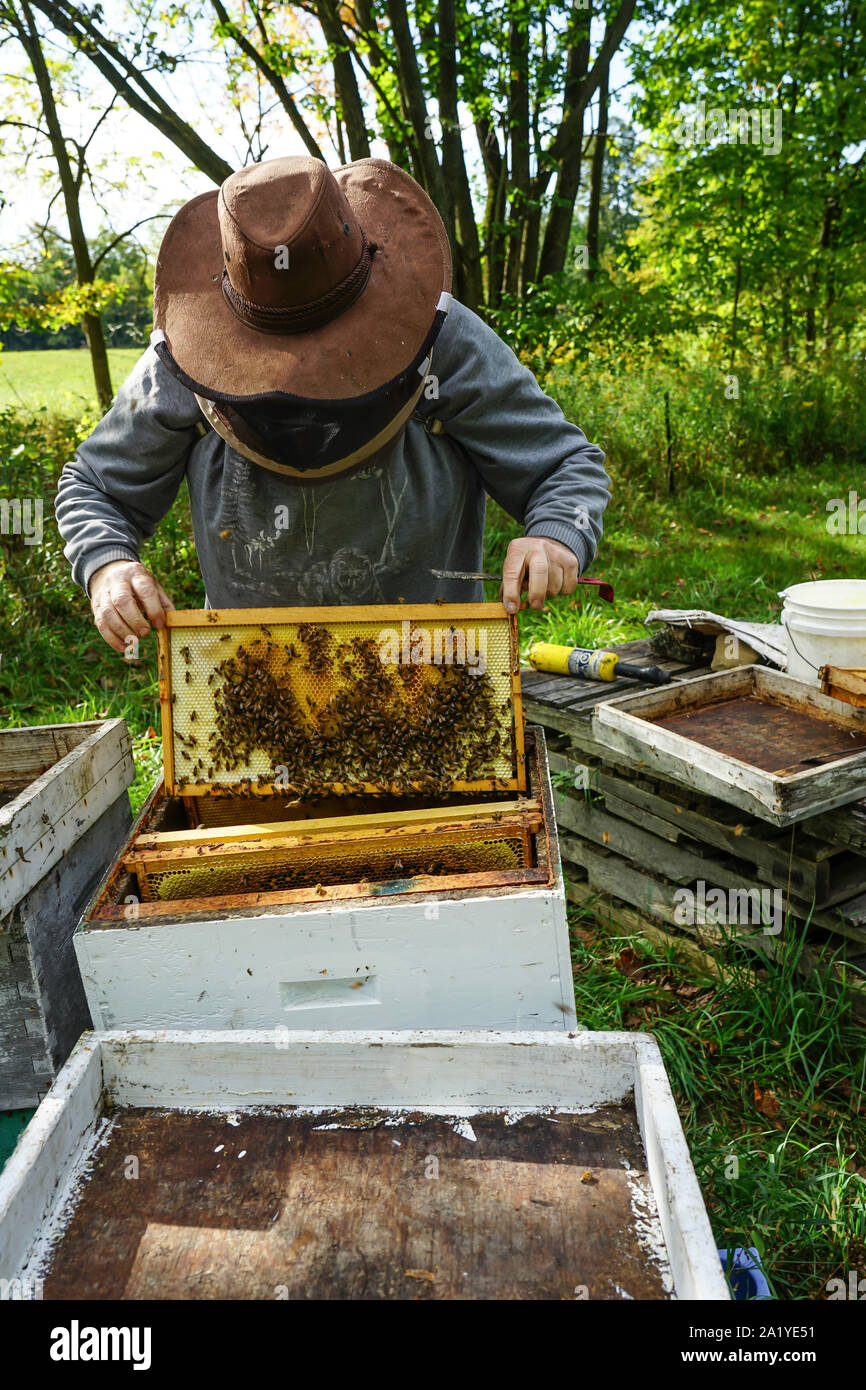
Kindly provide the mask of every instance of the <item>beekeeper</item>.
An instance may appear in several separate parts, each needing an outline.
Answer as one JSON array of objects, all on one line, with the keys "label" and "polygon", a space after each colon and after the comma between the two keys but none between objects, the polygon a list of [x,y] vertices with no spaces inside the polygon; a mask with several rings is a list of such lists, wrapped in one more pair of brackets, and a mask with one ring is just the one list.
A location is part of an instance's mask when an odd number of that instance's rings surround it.
[{"label": "beekeeper", "polygon": [[560,410],[492,329],[451,296],[451,256],[442,220],[421,186],[394,164],[370,157],[332,171],[315,158],[289,157],[251,165],[181,207],[164,236],[155,271],[155,328],[150,344],[104,418],[62,471],[55,510],[75,579],[88,594],[101,636],[119,652],[162,622],[171,601],[160,580],[139,561],[140,546],[168,511],[186,478],[197,551],[209,606],[226,607],[475,601],[484,597],[480,583],[438,578],[431,571],[479,571],[487,495],[524,526],[524,535],[510,543],[503,568],[502,599],[515,612],[523,591],[537,608],[548,595],[569,594],[594,557],[608,492],[603,453]]}]

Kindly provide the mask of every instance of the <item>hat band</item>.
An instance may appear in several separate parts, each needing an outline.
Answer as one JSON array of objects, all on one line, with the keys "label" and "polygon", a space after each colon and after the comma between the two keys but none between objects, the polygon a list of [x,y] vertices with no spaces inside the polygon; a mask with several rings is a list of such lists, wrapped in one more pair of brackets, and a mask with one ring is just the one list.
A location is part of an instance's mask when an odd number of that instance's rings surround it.
[{"label": "hat band", "polygon": [[223,270],[222,285],[223,293],[231,309],[242,322],[260,331],[275,333],[288,333],[308,331],[324,325],[348,308],[362,293],[369,277],[373,256],[378,248],[375,243],[369,243],[362,229],[362,252],[356,266],[335,286],[317,299],[295,306],[264,306],[248,299],[237,291],[231,283],[227,269]]}]

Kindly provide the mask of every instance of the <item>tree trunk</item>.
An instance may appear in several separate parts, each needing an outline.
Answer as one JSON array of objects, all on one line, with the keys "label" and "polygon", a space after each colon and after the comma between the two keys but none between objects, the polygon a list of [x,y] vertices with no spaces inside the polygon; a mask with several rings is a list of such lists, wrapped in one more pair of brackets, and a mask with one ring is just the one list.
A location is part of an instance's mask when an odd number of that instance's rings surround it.
[{"label": "tree trunk", "polygon": [[480,309],[483,299],[483,286],[480,249],[477,224],[465,162],[458,106],[456,31],[454,0],[439,0],[439,109],[442,132],[442,173],[450,204],[453,208],[457,236],[458,296],[472,309]]},{"label": "tree trunk", "polygon": [[368,62],[362,58],[357,43],[354,48],[355,60],[375,91],[377,100],[377,117],[383,130],[391,161],[404,168],[417,169],[417,162],[410,140],[406,140],[406,132],[401,113],[396,110],[385,89],[385,83],[391,66],[380,44],[378,31],[369,0],[355,0],[354,7],[359,36],[364,42]]},{"label": "tree trunk", "polygon": [[[580,185],[582,161],[583,121],[582,117],[572,144],[563,157],[559,166],[552,203],[549,213],[538,268],[538,279],[542,280],[549,275],[560,275],[564,271],[573,221],[575,205]],[[564,113],[568,113],[585,78],[589,62],[591,10],[580,11],[581,32],[569,51],[564,89]]]},{"label": "tree trunk", "polygon": [[738,314],[742,275],[742,259],[738,256],[736,267],[734,294],[732,313],[730,341],[729,372],[733,373],[735,368],[738,328]]},{"label": "tree trunk", "polygon": [[398,78],[406,115],[412,130],[414,147],[423,185],[442,216],[450,237],[454,239],[455,229],[434,141],[430,136],[425,97],[409,22],[405,0],[386,0],[387,14],[391,27],[398,58]]},{"label": "tree trunk", "polygon": [[338,120],[342,119],[347,134],[350,160],[370,157],[370,149],[363,108],[348,42],[339,14],[339,6],[336,0],[318,0],[316,11],[326,41],[332,54]]},{"label": "tree trunk", "polygon": [[487,188],[487,195],[482,227],[486,304],[491,309],[497,308],[501,300],[504,266],[504,235],[501,229],[504,215],[506,168],[505,157],[500,149],[497,135],[486,114],[475,114],[475,130],[484,165]]},{"label": "tree trunk", "polygon": [[834,190],[830,195],[825,206],[820,239],[820,244],[824,269],[824,289],[822,335],[823,350],[827,352],[831,351],[833,340],[833,310],[835,302],[835,273],[834,254],[836,238],[836,229],[839,212],[839,203],[837,195]]},{"label": "tree trunk", "polygon": [[555,136],[545,151],[539,151],[539,161],[551,168],[557,167],[569,151],[582,126],[584,112],[621,42],[634,14],[636,0],[620,0],[620,6],[615,16],[606,26],[601,46],[591,67],[575,93],[575,99],[570,109],[564,110],[562,120]]},{"label": "tree trunk", "polygon": [[[95,277],[89,248],[82,224],[80,208],[80,191],[84,170],[82,152],[77,173],[73,171],[57,111],[49,72],[41,45],[41,39],[28,0],[21,0],[23,22],[16,16],[19,35],[34,74],[54,159],[57,164],[79,288],[92,284]],[[90,353],[97,398],[104,412],[111,406],[113,393],[106,347],[101,319],[98,314],[84,313],[82,326]]]},{"label": "tree trunk", "polygon": [[597,276],[600,249],[599,236],[601,199],[608,124],[608,102],[609,66],[603,70],[599,87],[599,111],[591,169],[590,190],[590,200],[587,227],[587,280],[592,282]]},{"label": "tree trunk", "polygon": [[50,0],[34,0],[34,4],[58,30],[71,39],[128,105],[169,139],[198,168],[216,183],[221,184],[234,170],[209,146],[187,122],[183,121],[149,82],[122,53],[116,44],[106,37],[83,11],[73,9],[72,18],[60,5]]},{"label": "tree trunk", "polygon": [[509,61],[510,73],[508,107],[511,194],[509,208],[508,251],[506,274],[506,288],[509,294],[518,296],[521,284],[521,257],[524,239],[524,220],[529,213],[530,185],[530,110],[528,69],[529,61],[529,18],[523,0],[511,0],[511,14],[509,34]]},{"label": "tree trunk", "polygon": [[790,297],[790,286],[787,278],[782,281],[781,292],[781,319],[782,323],[781,348],[783,361],[788,365],[792,359],[792,321]]},{"label": "tree trunk", "polygon": [[541,224],[543,207],[542,199],[546,191],[546,186],[533,201],[524,217],[523,233],[520,257],[520,298],[525,298],[530,285],[537,283]]},{"label": "tree trunk", "polygon": [[[300,136],[309,154],[314,157],[324,160],[323,154],[307,126],[282,76],[229,17],[220,0],[210,0],[221,25],[241,51],[253,64],[271,87],[294,128]],[[261,11],[255,3],[251,3],[251,10],[263,47],[267,48],[271,41]]]},{"label": "tree trunk", "polygon": [[102,321],[98,314],[87,314],[82,321],[82,325],[90,355],[97,397],[101,408],[105,411],[110,407],[113,399],[113,390]]}]

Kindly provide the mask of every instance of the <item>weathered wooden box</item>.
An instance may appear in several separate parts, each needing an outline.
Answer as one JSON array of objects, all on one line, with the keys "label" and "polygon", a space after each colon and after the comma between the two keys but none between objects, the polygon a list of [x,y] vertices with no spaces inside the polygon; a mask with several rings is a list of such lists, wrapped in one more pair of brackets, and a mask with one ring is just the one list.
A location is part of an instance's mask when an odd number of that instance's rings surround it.
[{"label": "weathered wooden box", "polygon": [[128,834],[131,818],[127,789],[135,776],[129,736],[123,719],[0,730],[0,1110],[35,1106],[90,1020],[72,945],[72,934],[82,910],[113,855]]},{"label": "weathered wooden box", "polygon": [[866,788],[866,713],[769,668],[749,666],[637,693],[597,705],[592,714],[592,733],[602,746],[625,757],[631,767],[652,771],[698,791],[725,800],[776,825],[787,826],[862,797]]},{"label": "weathered wooden box", "polygon": [[19,1295],[50,1299],[434,1299],[727,1299],[729,1293],[660,1055],[652,1038],[632,1033],[293,1032],[281,1028],[271,1033],[97,1033],[83,1038],[0,1175],[0,1278]]},{"label": "weathered wooden box", "polygon": [[[514,803],[510,791],[409,811],[345,815],[345,799],[293,809],[315,819],[195,829],[186,824],[188,798],[168,798],[158,787],[83,917],[74,942],[95,1027],[199,1028],[348,1027],[568,1028],[574,1021],[573,991],[564,894],[549,775],[542,731],[526,730],[527,795]],[[274,873],[273,855],[283,887],[270,891],[259,875]],[[223,803],[207,798],[200,808],[208,817]],[[251,801],[260,816],[275,807]],[[328,811],[337,829],[328,832]]]}]

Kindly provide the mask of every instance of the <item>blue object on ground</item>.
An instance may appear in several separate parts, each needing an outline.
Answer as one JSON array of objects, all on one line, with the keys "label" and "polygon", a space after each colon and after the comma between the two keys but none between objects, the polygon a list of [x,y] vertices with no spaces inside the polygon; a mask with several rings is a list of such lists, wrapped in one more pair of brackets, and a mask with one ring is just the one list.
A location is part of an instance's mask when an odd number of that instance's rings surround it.
[{"label": "blue object on ground", "polygon": [[738,1247],[731,1250],[719,1249],[719,1254],[723,1270],[729,1279],[734,1299],[738,1301],[772,1299],[772,1294],[762,1267],[759,1253],[755,1247]]}]

